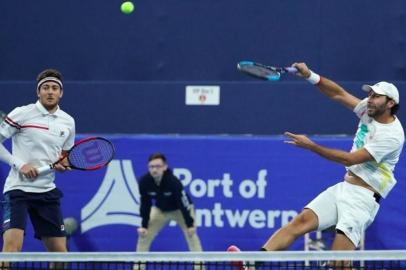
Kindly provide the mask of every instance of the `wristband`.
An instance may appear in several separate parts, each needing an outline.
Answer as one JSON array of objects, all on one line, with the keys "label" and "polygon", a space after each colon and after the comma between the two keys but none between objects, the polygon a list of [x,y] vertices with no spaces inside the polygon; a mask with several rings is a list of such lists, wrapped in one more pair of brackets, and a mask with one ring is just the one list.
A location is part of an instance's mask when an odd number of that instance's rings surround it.
[{"label": "wristband", "polygon": [[307,78],[305,79],[309,82],[314,85],[318,84],[320,82],[321,78],[319,74],[315,73],[314,72],[310,70],[310,76]]}]

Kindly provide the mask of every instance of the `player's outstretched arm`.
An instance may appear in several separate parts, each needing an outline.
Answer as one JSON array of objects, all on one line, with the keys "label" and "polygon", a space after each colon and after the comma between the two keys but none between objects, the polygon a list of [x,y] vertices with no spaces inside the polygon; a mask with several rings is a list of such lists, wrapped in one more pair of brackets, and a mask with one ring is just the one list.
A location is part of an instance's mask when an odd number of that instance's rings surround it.
[{"label": "player's outstretched arm", "polygon": [[305,63],[295,63],[292,65],[298,69],[297,75],[305,79],[314,78],[319,81],[310,81],[313,83],[319,88],[322,93],[326,95],[333,100],[343,105],[352,110],[354,109],[356,105],[360,102],[360,99],[352,95],[339,85],[333,81],[325,77],[321,77],[314,73],[309,69]]},{"label": "player's outstretched arm", "polygon": [[348,152],[336,149],[324,147],[314,142],[306,136],[304,135],[295,134],[290,132],[285,132],[284,135],[290,138],[284,142],[290,144],[307,149],[327,159],[344,165],[345,166],[350,166],[374,160],[371,154],[364,148],[362,148],[353,152]]}]

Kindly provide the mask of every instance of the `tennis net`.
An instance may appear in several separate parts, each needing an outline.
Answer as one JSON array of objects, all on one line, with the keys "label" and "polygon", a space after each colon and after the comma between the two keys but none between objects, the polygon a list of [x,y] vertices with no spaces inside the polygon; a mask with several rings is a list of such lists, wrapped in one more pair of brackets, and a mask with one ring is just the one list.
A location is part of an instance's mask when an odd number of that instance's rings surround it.
[{"label": "tennis net", "polygon": [[363,269],[378,269],[383,270],[406,269],[406,251],[396,250],[386,251],[342,251],[338,252],[328,251],[292,251],[270,252],[241,252],[237,253],[217,252],[155,252],[145,253],[123,252],[104,253],[86,252],[58,253],[0,253],[0,269],[32,270],[49,269],[94,270],[194,270],[234,270],[236,264],[241,265],[237,262],[244,262],[244,266],[238,270],[249,269],[277,270],[292,269],[344,269],[348,270]]}]

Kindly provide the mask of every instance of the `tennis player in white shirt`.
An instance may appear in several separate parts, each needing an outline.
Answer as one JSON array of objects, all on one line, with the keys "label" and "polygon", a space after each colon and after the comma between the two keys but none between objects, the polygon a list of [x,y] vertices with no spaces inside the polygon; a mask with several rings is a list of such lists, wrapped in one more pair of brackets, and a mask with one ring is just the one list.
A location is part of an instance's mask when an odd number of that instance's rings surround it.
[{"label": "tennis player in white shirt", "polygon": [[[294,63],[299,75],[318,87],[320,91],[331,99],[343,105],[354,112],[360,120],[351,151],[345,151],[324,147],[312,141],[307,136],[285,132],[288,139],[286,143],[309,150],[327,159],[344,165],[347,171],[342,182],[330,187],[321,193],[304,207],[303,211],[290,222],[274,233],[260,250],[267,251],[285,250],[299,237],[310,231],[326,229],[333,226],[336,228],[336,233],[332,246],[332,250],[352,250],[356,249],[365,230],[373,221],[378,211],[381,198],[386,198],[397,182],[393,173],[404,145],[404,133],[401,123],[395,115],[399,108],[399,92],[394,84],[386,82],[379,82],[373,85],[363,85],[362,89],[368,93],[368,97],[362,100],[352,95],[336,83],[311,71],[304,63]],[[228,251],[240,251],[235,245],[228,247]],[[233,265],[240,269],[245,267],[242,262],[238,262]],[[336,267],[340,267],[343,262],[334,262]],[[312,179],[302,179],[310,184]]]},{"label": "tennis player in white shirt", "polygon": [[[58,70],[48,69],[41,72],[37,78],[37,87],[36,91],[38,99],[36,103],[18,107],[11,111],[0,125],[0,160],[10,165],[11,169],[6,179],[3,191],[4,198],[3,203],[3,252],[17,252],[22,250],[26,220],[29,215],[34,228],[35,237],[41,240],[45,246],[47,251],[56,252],[66,252],[66,239],[62,213],[60,207],[60,198],[64,195],[54,184],[55,175],[54,171],[42,175],[38,174],[36,168],[55,162],[68,150],[74,145],[75,131],[75,124],[74,119],[59,107],[59,102],[63,95],[62,75]],[[65,159],[55,166],[55,171],[65,171],[69,165]],[[12,138],[12,154],[5,148],[2,143],[8,138]]]}]

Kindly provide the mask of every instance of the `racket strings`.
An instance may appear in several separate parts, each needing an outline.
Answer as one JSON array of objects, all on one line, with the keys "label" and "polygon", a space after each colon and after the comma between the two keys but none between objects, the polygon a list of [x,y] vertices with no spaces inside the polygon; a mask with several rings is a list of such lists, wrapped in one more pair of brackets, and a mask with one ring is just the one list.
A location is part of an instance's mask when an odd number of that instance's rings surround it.
[{"label": "racket strings", "polygon": [[277,80],[280,78],[281,74],[278,70],[273,70],[266,67],[261,66],[254,64],[239,64],[238,67],[239,70],[247,74],[261,79],[270,80]]},{"label": "racket strings", "polygon": [[73,167],[85,169],[98,168],[108,163],[113,158],[114,154],[114,148],[110,142],[105,140],[99,139],[94,139],[82,143],[75,146],[69,154],[69,162]]},{"label": "racket strings", "polygon": [[249,68],[248,68],[251,73],[254,73],[263,76],[267,77],[268,76],[275,76],[279,77],[280,75],[280,73],[279,72],[268,69],[261,67],[257,66],[253,66]]}]

